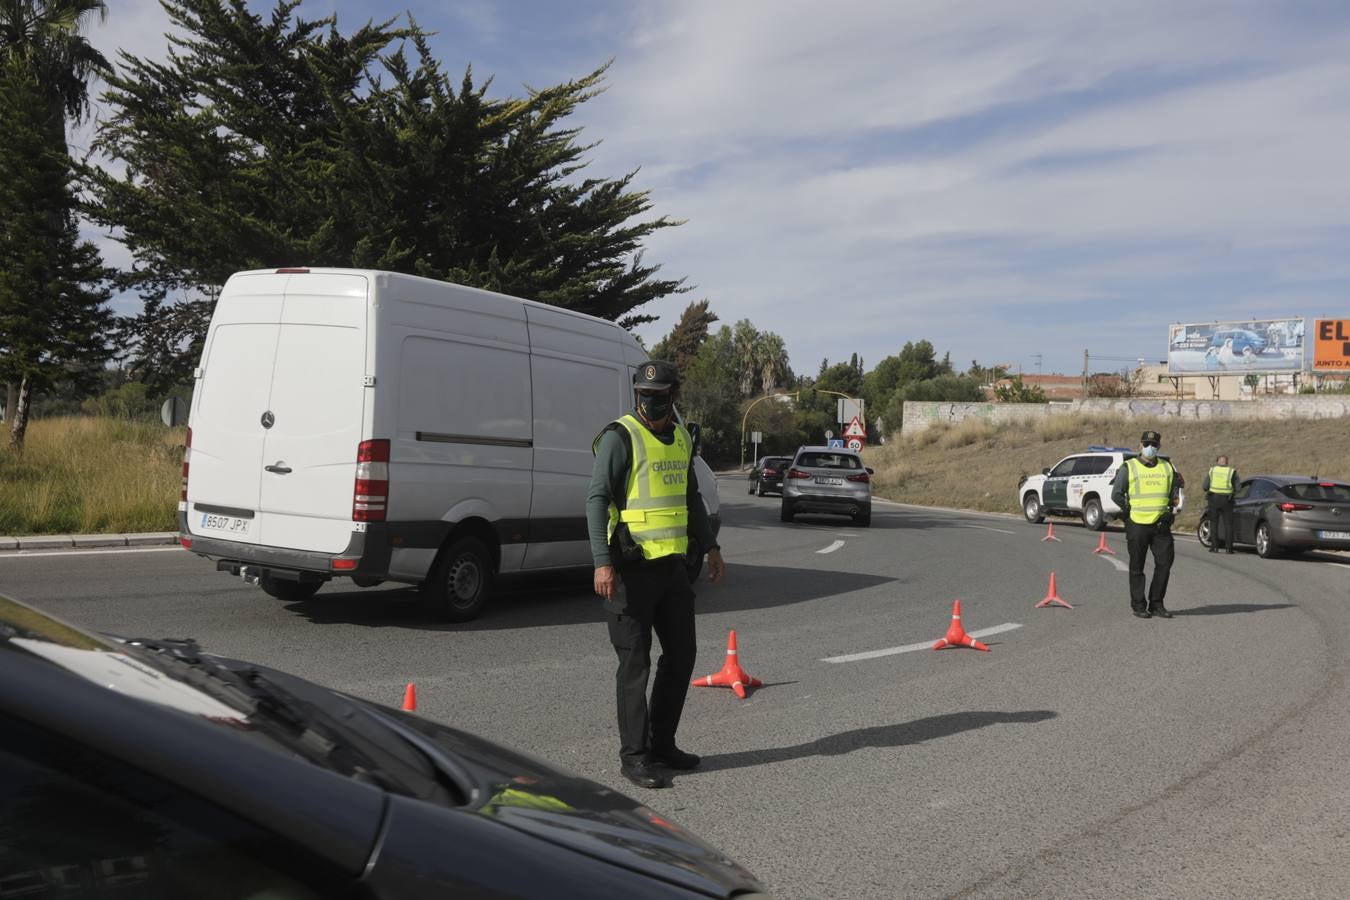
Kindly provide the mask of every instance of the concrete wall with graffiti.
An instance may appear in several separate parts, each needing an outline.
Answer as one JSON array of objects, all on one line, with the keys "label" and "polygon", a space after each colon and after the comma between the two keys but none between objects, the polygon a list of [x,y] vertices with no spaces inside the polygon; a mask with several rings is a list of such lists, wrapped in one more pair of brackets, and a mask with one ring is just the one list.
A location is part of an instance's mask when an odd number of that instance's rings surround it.
[{"label": "concrete wall with graffiti", "polygon": [[1162,398],[1143,398],[1121,399],[1095,398],[1062,403],[1025,404],[907,401],[903,408],[902,433],[912,433],[939,424],[957,424],[972,419],[981,419],[993,424],[1034,421],[1053,415],[1089,414],[1109,414],[1132,418],[1169,418],[1203,420],[1260,420],[1317,419],[1350,417],[1350,395],[1297,395],[1249,400],[1205,400]]}]

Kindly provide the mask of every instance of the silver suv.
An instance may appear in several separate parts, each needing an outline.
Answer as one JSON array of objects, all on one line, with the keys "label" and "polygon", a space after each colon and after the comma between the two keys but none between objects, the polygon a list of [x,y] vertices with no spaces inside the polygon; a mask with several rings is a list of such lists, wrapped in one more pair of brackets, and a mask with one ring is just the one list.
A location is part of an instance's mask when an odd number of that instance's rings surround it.
[{"label": "silver suv", "polygon": [[818,446],[799,447],[783,480],[781,520],[789,523],[797,513],[826,513],[851,516],[857,525],[870,526],[871,510],[871,468],[864,466],[860,455],[853,450]]}]

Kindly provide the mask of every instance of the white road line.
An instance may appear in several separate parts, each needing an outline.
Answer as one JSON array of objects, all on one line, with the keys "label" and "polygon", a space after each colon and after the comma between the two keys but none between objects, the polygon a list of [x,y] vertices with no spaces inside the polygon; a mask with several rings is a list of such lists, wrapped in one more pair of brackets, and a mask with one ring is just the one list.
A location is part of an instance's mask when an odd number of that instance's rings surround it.
[{"label": "white road line", "polygon": [[1127,563],[1120,560],[1113,556],[1107,556],[1103,555],[1103,558],[1113,565],[1117,570],[1128,572],[1129,568]]},{"label": "white road line", "polygon": [[1009,530],[974,524],[964,524],[960,527],[979,529],[993,531],[1005,534],[1015,534],[1016,532]]},{"label": "white road line", "polygon": [[0,560],[15,559],[63,558],[73,556],[168,552],[185,552],[181,546],[164,547],[126,548],[116,548],[89,550],[34,550],[6,552],[0,553]]},{"label": "white road line", "polygon": [[[930,649],[937,642],[936,638],[928,641],[884,649],[831,657],[818,660],[827,663],[849,663],[904,653]],[[980,638],[1013,630],[1023,626],[1019,623],[1006,623],[999,625],[967,633],[971,636]]]},{"label": "white road line", "polygon": [[825,554],[833,552],[839,549],[845,545],[845,541],[841,540],[836,540],[828,546],[817,551],[818,554]]}]

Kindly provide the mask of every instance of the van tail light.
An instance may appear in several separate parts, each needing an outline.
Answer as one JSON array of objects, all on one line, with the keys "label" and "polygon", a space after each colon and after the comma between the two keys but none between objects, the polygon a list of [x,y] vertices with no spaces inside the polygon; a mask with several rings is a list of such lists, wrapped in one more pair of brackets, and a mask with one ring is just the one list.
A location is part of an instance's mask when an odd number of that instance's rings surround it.
[{"label": "van tail light", "polygon": [[189,476],[189,468],[192,438],[192,430],[190,426],[186,429],[186,437],[185,446],[181,468],[180,498],[180,502],[187,503],[187,492]]},{"label": "van tail light", "polygon": [[1310,510],[1314,508],[1311,504],[1286,502],[1278,504],[1278,508],[1285,513],[1302,510]]},{"label": "van tail light", "polygon": [[808,479],[812,476],[807,472],[794,467],[787,471],[787,477],[797,479]]},{"label": "van tail light", "polygon": [[870,475],[865,472],[848,476],[845,479],[850,482],[863,483],[870,483]]},{"label": "van tail light", "polygon": [[361,442],[358,447],[352,514],[353,521],[369,522],[385,521],[389,486],[390,441],[386,439],[376,439]]}]

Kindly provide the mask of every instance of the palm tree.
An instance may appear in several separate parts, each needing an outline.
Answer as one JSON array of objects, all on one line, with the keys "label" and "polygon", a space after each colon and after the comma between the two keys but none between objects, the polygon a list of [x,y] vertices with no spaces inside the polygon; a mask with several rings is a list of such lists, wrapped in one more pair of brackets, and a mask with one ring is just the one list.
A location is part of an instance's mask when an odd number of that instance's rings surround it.
[{"label": "palm tree", "polygon": [[82,31],[91,16],[97,14],[100,23],[107,18],[106,0],[0,0],[0,64],[17,64],[26,68],[46,99],[53,117],[49,121],[53,134],[60,128],[61,150],[65,151],[65,117],[79,121],[88,110],[88,84],[91,78],[109,69],[107,59],[84,38]]}]

